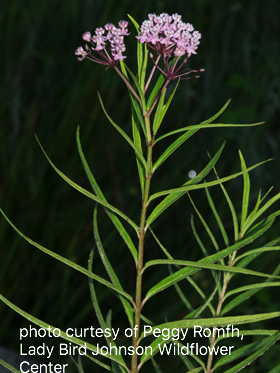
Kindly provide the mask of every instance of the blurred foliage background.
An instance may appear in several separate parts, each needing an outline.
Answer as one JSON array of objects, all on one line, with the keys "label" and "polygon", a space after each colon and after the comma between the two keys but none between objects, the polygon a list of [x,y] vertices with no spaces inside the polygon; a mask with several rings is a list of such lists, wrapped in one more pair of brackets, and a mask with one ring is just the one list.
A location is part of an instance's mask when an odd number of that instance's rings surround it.
[{"label": "blurred foliage background", "polygon": [[[231,98],[231,103],[218,122],[243,124],[264,121],[263,125],[249,128],[207,129],[199,132],[174,153],[157,172],[153,180],[152,192],[179,186],[186,181],[190,170],[200,171],[208,161],[207,151],[213,156],[225,139],[227,144],[217,167],[220,176],[226,176],[240,169],[238,149],[242,151],[248,166],[269,158],[275,158],[251,173],[253,204],[260,187],[264,193],[274,184],[273,194],[280,192],[279,116],[280,112],[280,45],[279,40],[280,4],[278,0],[268,0],[264,3],[253,0],[234,1],[180,0],[173,2],[162,0],[149,1],[107,0],[27,1],[3,0],[1,4],[1,127],[0,146],[1,166],[0,195],[1,207],[16,226],[29,237],[46,247],[84,266],[94,245],[92,230],[93,202],[73,189],[58,176],[46,160],[35,139],[35,133],[51,159],[66,175],[83,187],[90,189],[76,149],[75,132],[79,125],[84,153],[107,200],[138,222],[140,214],[140,191],[134,155],[129,147],[110,124],[103,113],[97,97],[99,90],[109,114],[124,130],[131,134],[130,105],[126,88],[113,69],[108,70],[87,60],[78,63],[73,51],[84,43],[80,35],[110,22],[116,23],[130,14],[140,23],[151,13],[180,13],[185,22],[189,22],[203,34],[197,55],[189,59],[188,66],[195,69],[206,68],[200,79],[181,81],[166,119],[161,128],[161,134],[173,129],[198,123],[212,116]],[[28,244],[1,218],[0,227],[1,250],[0,292],[19,307],[39,318],[62,329],[67,327],[96,325],[96,318],[91,304],[86,277],[55,261]],[[194,211],[186,195],[155,222],[153,229],[161,241],[174,257],[196,261],[202,254],[193,237],[190,225],[190,218]],[[99,208],[99,227],[104,246],[126,290],[133,294],[135,269],[126,248],[105,214]],[[175,291],[171,289],[157,296],[145,306],[144,313],[155,321],[155,314],[159,323],[184,317],[187,313]],[[0,344],[19,350],[19,327],[30,324],[0,303]],[[280,301],[273,290],[264,290],[233,312],[252,313],[280,310]],[[96,285],[103,312],[113,309],[113,322],[116,326],[127,327],[120,304],[104,287]],[[279,362],[280,347],[276,346],[244,372],[266,372]],[[233,240],[233,232],[229,210],[219,188],[209,190]],[[191,194],[200,212],[218,234],[204,191]],[[126,63],[136,72],[136,54],[135,29],[130,22],[131,36],[126,38],[127,52]],[[279,260],[278,253],[263,257],[251,267],[270,274]],[[242,177],[225,185],[238,210],[241,205]],[[168,273],[166,268],[157,268],[146,272],[144,292]],[[211,274],[201,270],[196,279],[208,295],[213,288]],[[147,241],[146,259],[163,257],[151,235]],[[195,307],[202,303],[200,297],[183,284],[182,287]],[[279,221],[276,221],[268,236],[262,237],[262,244],[279,236]],[[211,252],[215,252],[195,215],[195,222],[202,239]],[[94,263],[94,272],[106,277],[97,254]],[[161,141],[155,151],[155,160],[171,140]],[[280,327],[275,321],[264,325],[275,329]],[[93,366],[93,372],[100,372],[98,366]],[[234,281],[251,281],[242,277]],[[174,372],[174,365],[170,365],[169,372]]]}]

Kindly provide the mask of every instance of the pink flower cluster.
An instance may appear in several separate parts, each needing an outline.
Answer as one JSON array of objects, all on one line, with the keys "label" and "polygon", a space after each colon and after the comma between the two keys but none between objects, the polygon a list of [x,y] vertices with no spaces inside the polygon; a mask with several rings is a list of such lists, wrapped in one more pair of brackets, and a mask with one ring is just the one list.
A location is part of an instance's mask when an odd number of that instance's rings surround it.
[{"label": "pink flower cluster", "polygon": [[[86,58],[98,63],[109,66],[116,66],[119,60],[126,58],[122,53],[126,50],[124,42],[124,36],[129,35],[127,28],[129,22],[125,21],[118,22],[119,28],[115,27],[112,23],[105,24],[104,28],[100,27],[95,30],[95,35],[92,36],[90,32],[87,32],[82,35],[83,39],[92,44],[91,49],[86,43],[85,49],[81,46],[74,52],[78,56],[78,60],[80,61]],[[100,55],[101,59],[94,57],[91,50],[95,51]],[[106,49],[106,42],[109,42],[111,55],[109,53]],[[107,34],[105,35],[106,30]]]},{"label": "pink flower cluster", "polygon": [[140,36],[135,37],[142,43],[147,43],[151,49],[155,50],[159,55],[170,56],[174,53],[175,57],[180,57],[187,53],[188,57],[192,54],[196,54],[196,50],[200,42],[201,35],[198,31],[194,31],[194,28],[192,24],[182,22],[181,15],[175,14],[171,16],[166,13],[163,13],[158,16],[154,14],[149,14],[148,16],[149,20],[145,20],[142,24],[140,29],[141,31]]}]

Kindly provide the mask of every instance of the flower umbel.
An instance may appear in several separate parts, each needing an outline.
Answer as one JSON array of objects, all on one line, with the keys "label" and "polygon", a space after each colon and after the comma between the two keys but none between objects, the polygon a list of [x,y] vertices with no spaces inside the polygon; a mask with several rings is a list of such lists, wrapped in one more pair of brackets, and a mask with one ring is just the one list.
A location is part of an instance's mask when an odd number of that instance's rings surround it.
[{"label": "flower umbel", "polygon": [[[122,53],[126,50],[124,42],[124,36],[129,35],[127,28],[129,22],[125,21],[119,21],[119,28],[116,27],[111,23],[106,24],[104,27],[96,28],[95,35],[92,36],[90,32],[85,32],[82,37],[86,42],[92,43],[90,48],[86,43],[85,49],[81,46],[74,52],[78,56],[78,60],[81,61],[86,58],[87,58],[94,62],[105,65],[115,67],[119,60],[124,60],[125,56],[124,57]],[[93,51],[97,52],[101,58],[97,58],[92,54],[92,50]],[[110,46],[110,54],[106,48],[108,41]]]},{"label": "flower umbel", "polygon": [[[162,13],[161,15],[149,14],[148,16],[149,20],[145,20],[142,24],[140,30],[141,30],[140,35],[136,37],[141,43],[145,43],[158,54],[157,60],[153,61],[156,67],[170,80],[178,78],[190,73],[205,70],[181,70],[183,66],[187,61],[191,54],[196,54],[196,51],[200,42],[201,35],[198,31],[194,31],[194,28],[192,24],[182,22],[181,15],[175,14],[171,16],[166,13]],[[165,72],[157,66],[161,55],[163,57]],[[176,68],[179,58],[185,55],[186,53],[187,55],[182,64]],[[169,59],[175,56],[175,61],[170,65]],[[149,56],[153,59],[152,55]]]}]

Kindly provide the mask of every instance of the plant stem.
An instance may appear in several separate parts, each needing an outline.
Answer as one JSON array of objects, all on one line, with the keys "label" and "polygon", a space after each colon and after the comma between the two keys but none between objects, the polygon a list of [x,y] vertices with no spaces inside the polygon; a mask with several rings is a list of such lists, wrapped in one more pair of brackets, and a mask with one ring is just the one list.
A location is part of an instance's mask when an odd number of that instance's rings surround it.
[{"label": "plant stem", "polygon": [[132,93],[138,101],[142,107],[141,99],[140,98],[130,84],[126,78],[116,66],[114,68],[115,70],[123,80]]},{"label": "plant stem", "polygon": [[145,94],[147,90],[153,75],[156,68],[156,66],[158,63],[161,56],[162,55],[158,55],[158,56],[154,65],[152,69],[149,77],[147,81],[144,89],[144,92]]},{"label": "plant stem", "polygon": [[135,351],[139,344],[140,326],[141,311],[143,306],[142,301],[142,274],[144,259],[144,245],[145,233],[146,215],[148,203],[150,186],[152,174],[152,154],[151,137],[149,117],[145,117],[145,121],[147,136],[147,147],[148,145],[147,154],[147,169],[145,186],[144,193],[142,201],[142,206],[140,222],[139,235],[138,255],[137,266],[136,292],[135,299],[136,306],[135,307],[135,316],[134,327],[138,326],[137,327],[134,333],[133,340],[134,353],[132,357],[131,368],[131,373],[138,373],[137,360],[138,356]]},{"label": "plant stem", "polygon": [[[219,300],[216,312],[216,317],[220,317],[222,308],[222,306],[225,296],[228,284],[230,280],[230,272],[226,272],[224,279],[224,282],[223,287],[221,293],[219,297]],[[212,372],[212,368],[213,354],[209,354],[208,357],[207,365],[207,369],[206,371],[207,373],[211,373]],[[213,332],[213,333],[212,337],[210,341],[210,352],[213,347],[215,343],[216,339],[216,328]],[[228,264],[231,268],[234,264],[235,258],[237,251],[235,251],[231,257]]]}]

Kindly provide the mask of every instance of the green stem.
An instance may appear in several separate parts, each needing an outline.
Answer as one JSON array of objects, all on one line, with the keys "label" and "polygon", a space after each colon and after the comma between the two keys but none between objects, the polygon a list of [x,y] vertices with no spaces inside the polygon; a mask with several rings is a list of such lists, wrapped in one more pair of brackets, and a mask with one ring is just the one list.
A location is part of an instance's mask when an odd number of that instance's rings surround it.
[{"label": "green stem", "polygon": [[139,369],[137,368],[138,359],[137,361],[138,356],[135,351],[139,344],[140,329],[140,325],[141,311],[143,306],[142,301],[142,281],[144,258],[144,245],[145,235],[146,215],[148,204],[150,186],[152,174],[152,153],[150,125],[149,117],[145,117],[145,121],[147,136],[147,169],[145,186],[142,204],[139,233],[138,257],[137,264],[137,270],[136,289],[135,304],[136,302],[135,310],[135,314],[134,327],[138,326],[134,334],[133,341],[134,353],[132,357],[131,368],[131,373],[137,373]]},{"label": "green stem", "polygon": [[[221,293],[219,297],[219,300],[216,312],[216,317],[220,317],[222,309],[222,305],[224,301],[228,284],[229,284],[230,278],[230,272],[226,272],[225,274],[223,287]],[[212,368],[213,354],[208,354],[207,368],[206,372],[208,373],[212,373]],[[210,341],[210,350],[212,349],[215,343],[216,339],[216,328],[213,332],[212,337]],[[232,268],[234,264],[237,251],[234,251],[229,261],[228,265]]]}]

